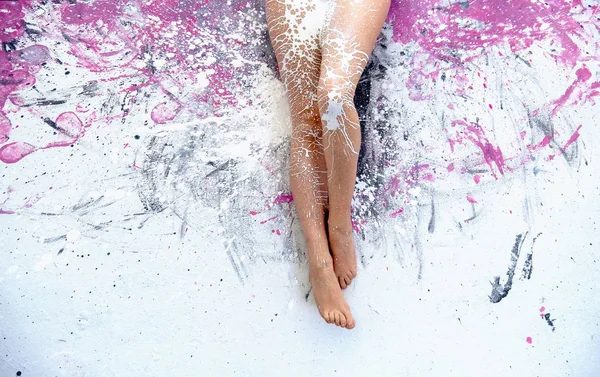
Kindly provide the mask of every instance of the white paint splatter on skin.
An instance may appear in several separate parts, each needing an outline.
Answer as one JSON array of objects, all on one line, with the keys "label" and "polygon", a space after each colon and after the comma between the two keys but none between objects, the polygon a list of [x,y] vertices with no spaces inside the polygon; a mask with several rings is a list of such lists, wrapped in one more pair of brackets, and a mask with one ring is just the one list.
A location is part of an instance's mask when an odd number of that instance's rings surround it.
[{"label": "white paint splatter on skin", "polygon": [[343,104],[341,101],[334,99],[330,99],[328,102],[327,109],[321,118],[324,126],[328,131],[334,131],[339,129],[341,123],[343,126],[343,122],[338,119],[343,116]]}]

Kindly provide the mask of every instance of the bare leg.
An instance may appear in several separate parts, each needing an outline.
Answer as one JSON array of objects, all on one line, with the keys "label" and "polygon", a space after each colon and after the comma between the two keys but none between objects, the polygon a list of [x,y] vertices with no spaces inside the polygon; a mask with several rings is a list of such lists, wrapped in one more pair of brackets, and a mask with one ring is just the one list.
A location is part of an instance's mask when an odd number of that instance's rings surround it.
[{"label": "bare leg", "polygon": [[356,87],[389,11],[390,0],[337,0],[329,26],[323,33],[321,72],[318,93],[319,108],[322,115],[324,152],[327,166],[329,201],[328,236],[334,260],[334,268],[341,288],[345,289],[356,275],[356,258],[351,220],[351,206],[356,178],[358,155],[360,148],[360,125],[357,112],[354,105],[354,98]]},{"label": "bare leg", "polygon": [[320,313],[327,322],[351,329],[355,325],[353,317],[340,289],[333,267],[333,262],[329,248],[325,220],[327,200],[327,171],[322,142],[322,128],[317,99],[317,87],[320,75],[321,59],[317,32],[311,33],[303,29],[312,16],[310,12],[316,12],[313,1],[285,0],[267,0],[267,17],[270,36],[276,53],[282,79],[286,88],[292,119],[292,133],[290,163],[290,182],[295,205],[308,248],[309,274],[314,296]]}]

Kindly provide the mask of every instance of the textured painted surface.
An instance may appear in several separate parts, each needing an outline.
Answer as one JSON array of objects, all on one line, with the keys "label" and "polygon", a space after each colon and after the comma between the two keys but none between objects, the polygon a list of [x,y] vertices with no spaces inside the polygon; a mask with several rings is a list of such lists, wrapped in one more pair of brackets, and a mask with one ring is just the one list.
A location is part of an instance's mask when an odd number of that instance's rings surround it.
[{"label": "textured painted surface", "polygon": [[600,9],[597,1],[440,1],[397,1],[356,95],[364,134],[353,218],[358,244],[360,276],[346,294],[358,324],[351,334],[321,324],[306,282],[305,260],[287,183],[289,115],[269,45],[261,5],[245,1],[20,1],[0,1],[0,161],[0,224],[2,228],[0,272],[0,372],[4,375],[42,376],[203,375],[294,375],[321,374],[439,376],[593,376],[600,373],[599,262],[600,179],[597,175],[600,84]]}]

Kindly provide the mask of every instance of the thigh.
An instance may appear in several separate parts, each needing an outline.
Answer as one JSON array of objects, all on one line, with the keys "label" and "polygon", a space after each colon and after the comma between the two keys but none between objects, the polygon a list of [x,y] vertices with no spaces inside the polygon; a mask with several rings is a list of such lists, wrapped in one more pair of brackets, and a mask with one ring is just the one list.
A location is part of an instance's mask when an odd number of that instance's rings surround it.
[{"label": "thigh", "polygon": [[308,107],[316,106],[316,92],[320,74],[321,61],[320,42],[319,38],[325,19],[325,14],[322,7],[325,2],[321,0],[267,0],[266,5],[269,35],[277,58],[280,75],[285,86],[293,115],[303,112]]},{"label": "thigh", "polygon": [[353,97],[355,89],[366,65],[389,12],[390,0],[337,0],[333,9],[327,26],[322,32],[322,56],[320,80],[321,87],[331,96],[337,94]]}]

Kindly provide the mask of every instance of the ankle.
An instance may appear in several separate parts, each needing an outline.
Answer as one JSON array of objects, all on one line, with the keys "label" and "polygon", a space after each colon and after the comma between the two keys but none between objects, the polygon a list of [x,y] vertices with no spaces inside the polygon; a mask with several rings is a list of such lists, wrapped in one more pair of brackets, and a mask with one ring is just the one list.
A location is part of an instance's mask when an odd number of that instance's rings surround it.
[{"label": "ankle", "polygon": [[334,236],[348,236],[353,234],[353,228],[352,223],[350,218],[342,220],[332,219],[328,222],[328,231],[329,237]]},{"label": "ankle", "polygon": [[317,273],[326,271],[333,270],[333,260],[330,255],[326,255],[322,256],[320,255],[309,258],[309,273]]},{"label": "ankle", "polygon": [[351,212],[349,211],[338,211],[330,210],[327,220],[328,224],[340,224],[338,225],[347,224],[351,224]]}]

